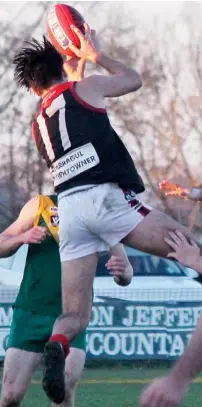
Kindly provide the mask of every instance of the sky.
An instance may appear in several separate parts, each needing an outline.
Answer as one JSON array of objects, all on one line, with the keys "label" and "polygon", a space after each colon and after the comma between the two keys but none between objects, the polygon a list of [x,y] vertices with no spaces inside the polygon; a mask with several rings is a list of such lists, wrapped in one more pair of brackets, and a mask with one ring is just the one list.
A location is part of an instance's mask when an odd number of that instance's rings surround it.
[{"label": "sky", "polygon": [[[159,16],[162,20],[167,21],[173,21],[179,13],[184,2],[178,1],[161,1],[157,2],[149,1],[115,1],[117,2],[109,1],[94,1],[94,3],[100,3],[105,4],[106,9],[114,4],[113,6],[118,7],[124,10],[133,10],[141,19],[146,21],[150,20],[152,16]],[[40,2],[32,1],[0,1],[0,20],[7,21],[11,21],[12,17],[22,9],[21,14],[18,18],[17,24],[33,19],[33,15],[30,11],[34,9],[36,14],[37,3],[39,6]],[[88,2],[84,1],[79,1],[76,6],[78,9],[82,9]],[[99,25],[101,19],[96,19],[96,25]],[[94,22],[93,16],[90,20],[90,24]],[[72,2],[64,2],[71,5]],[[55,2],[49,2],[50,4]],[[102,18],[101,21],[102,24]]]}]

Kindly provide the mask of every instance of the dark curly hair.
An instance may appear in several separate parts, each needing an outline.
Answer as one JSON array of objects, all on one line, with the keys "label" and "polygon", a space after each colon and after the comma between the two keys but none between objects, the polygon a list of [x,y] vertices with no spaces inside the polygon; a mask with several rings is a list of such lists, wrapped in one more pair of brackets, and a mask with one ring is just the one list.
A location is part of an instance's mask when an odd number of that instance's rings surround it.
[{"label": "dark curly hair", "polygon": [[47,39],[43,35],[43,40],[40,44],[34,37],[31,41],[26,42],[24,47],[15,55],[13,62],[15,66],[14,74],[14,78],[16,82],[19,87],[25,87],[29,91],[31,87],[40,92],[47,89],[55,83],[63,79],[63,58]]}]

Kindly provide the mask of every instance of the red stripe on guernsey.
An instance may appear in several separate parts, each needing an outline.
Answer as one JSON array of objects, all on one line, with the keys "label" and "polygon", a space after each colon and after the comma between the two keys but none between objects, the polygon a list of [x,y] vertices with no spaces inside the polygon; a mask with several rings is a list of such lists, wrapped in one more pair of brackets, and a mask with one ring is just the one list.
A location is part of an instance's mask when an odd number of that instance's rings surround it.
[{"label": "red stripe on guernsey", "polygon": [[144,217],[148,215],[150,213],[150,209],[149,209],[143,205],[137,200],[136,199],[130,202],[129,203],[130,206],[133,207],[134,207],[139,204],[140,205],[141,205],[137,210],[136,208],[134,209]]},{"label": "red stripe on guernsey", "polygon": [[35,142],[37,141],[37,137],[36,132],[37,123],[35,122],[33,122],[32,125],[32,136]]},{"label": "red stripe on guernsey", "polygon": [[127,198],[127,193],[131,193],[130,192],[129,190],[122,189],[122,190],[124,194],[125,198],[130,206],[144,217],[148,215],[151,211],[151,210],[142,204],[139,200],[134,197],[131,196],[131,199]]},{"label": "red stripe on guernsey", "polygon": [[65,82],[63,83],[55,86],[51,88],[50,89],[46,95],[44,97],[41,104],[41,108],[44,109],[48,108],[51,104],[55,98],[56,98],[60,95],[66,90],[69,89],[70,85],[70,83],[69,82]]},{"label": "red stripe on guernsey", "polygon": [[70,84],[69,89],[71,91],[72,95],[78,103],[85,107],[86,109],[99,113],[106,113],[106,109],[104,108],[97,108],[89,104],[82,99],[77,93],[75,89],[75,86],[77,82],[71,82],[70,81],[69,86]]}]

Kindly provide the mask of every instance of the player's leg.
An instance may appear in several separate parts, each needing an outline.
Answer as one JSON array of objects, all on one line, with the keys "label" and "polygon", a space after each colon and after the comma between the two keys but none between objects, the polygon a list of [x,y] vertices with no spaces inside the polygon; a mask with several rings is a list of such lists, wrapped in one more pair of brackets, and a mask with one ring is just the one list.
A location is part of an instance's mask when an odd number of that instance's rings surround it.
[{"label": "player's leg", "polygon": [[63,313],[56,321],[50,341],[45,345],[44,356],[45,366],[42,384],[47,395],[54,403],[62,403],[65,398],[64,371],[65,358],[68,353],[69,344],[87,325],[90,319],[92,304],[92,293],[93,281],[97,265],[97,254],[93,254],[74,260],[66,261],[62,263],[62,291]]},{"label": "player's leg", "polygon": [[[3,393],[2,404],[0,407],[10,406],[17,407],[20,403],[21,399],[23,398],[31,379],[33,372],[36,368],[41,360],[45,344],[50,335],[55,318],[36,314],[19,308],[14,308],[12,322],[8,341],[4,373]],[[12,404],[5,404],[11,401],[14,403]]]},{"label": "player's leg", "polygon": [[[76,388],[83,371],[84,366],[86,357],[85,348],[85,331],[76,337],[76,339],[72,343],[68,357],[65,362],[65,398],[64,402],[59,407],[75,407],[75,400]],[[59,405],[53,403],[53,407],[57,407]]]},{"label": "player's leg", "polygon": [[148,253],[162,257],[166,257],[170,250],[169,246],[163,239],[168,236],[168,231],[175,231],[176,229],[180,231],[189,239],[195,240],[195,238],[188,228],[180,224],[172,218],[166,214],[158,210],[154,209],[133,229],[126,238],[121,241],[127,245]]},{"label": "player's leg", "polygon": [[[162,257],[166,257],[170,249],[164,239],[170,231],[178,229],[188,238],[195,239],[190,231],[166,214],[162,212],[152,208],[139,200],[135,194],[134,195],[128,191],[123,191],[115,185],[109,185],[105,187],[107,194],[105,200],[103,201],[102,220],[103,229],[100,234],[104,241],[111,245],[118,243],[118,240],[127,245],[145,252]],[[106,208],[110,208],[110,210],[106,210]]]},{"label": "player's leg", "polygon": [[0,407],[19,407],[27,391],[29,385],[31,381],[32,376],[34,372],[38,366],[41,360],[42,354],[30,352],[23,350],[15,348],[9,348],[6,353],[4,364],[3,382],[2,387],[0,402]]},{"label": "player's leg", "polygon": [[[74,407],[74,397],[77,384],[83,370],[84,365],[85,361],[86,343],[86,331],[84,330],[76,337],[74,341],[71,342],[70,351],[68,357],[65,361],[65,395],[64,402],[59,407]],[[48,339],[50,338],[52,331],[56,318],[49,316],[41,316],[40,319],[41,326],[43,326],[46,328],[42,328],[41,334],[41,338],[43,338],[43,342],[42,347],[44,347]],[[53,403],[53,407],[57,407],[59,405]]]}]

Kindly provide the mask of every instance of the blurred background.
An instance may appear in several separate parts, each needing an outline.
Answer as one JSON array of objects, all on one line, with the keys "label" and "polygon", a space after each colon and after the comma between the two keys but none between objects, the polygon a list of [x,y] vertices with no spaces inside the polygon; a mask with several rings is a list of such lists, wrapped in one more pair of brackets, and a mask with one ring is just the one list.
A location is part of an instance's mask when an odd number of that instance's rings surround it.
[{"label": "blurred background", "polygon": [[[136,93],[108,101],[108,106],[110,118],[116,130],[127,146],[146,185],[145,200],[155,206],[161,208],[195,231],[200,236],[202,226],[200,207],[194,203],[186,202],[179,198],[166,198],[159,193],[158,182],[164,178],[178,182],[185,186],[201,185],[200,173],[202,162],[201,148],[202,134],[201,109],[202,31],[201,27],[202,9],[201,2],[145,2],[81,1],[83,2],[68,2],[80,11],[90,26],[96,29],[102,49],[107,53],[133,66],[142,74],[144,86]],[[1,127],[0,150],[0,231],[15,218],[25,201],[38,192],[52,192],[52,180],[45,166],[37,152],[31,136],[31,120],[37,109],[37,102],[34,96],[17,89],[13,80],[13,71],[12,60],[15,53],[22,45],[23,41],[28,40],[33,36],[39,40],[46,31],[46,15],[53,2],[45,2],[5,2],[1,1],[0,6],[0,61],[0,119]],[[95,68],[89,64],[87,74]]]},{"label": "blurred background", "polygon": [[[136,68],[143,78],[143,87],[136,93],[107,101],[108,111],[112,124],[126,145],[145,183],[146,191],[141,197],[148,203],[166,212],[193,231],[202,242],[202,205],[175,197],[166,198],[159,190],[158,183],[165,178],[186,187],[202,185],[201,169],[202,165],[201,145],[202,141],[202,83],[201,79],[202,69],[202,2],[177,1],[173,2],[119,1],[76,1],[67,3],[78,9],[92,28],[96,29],[101,48],[108,54]],[[79,388],[78,398],[80,407],[85,407],[90,403],[94,406],[135,406],[142,386],[149,383],[152,377],[166,373],[167,362],[180,356],[189,340],[201,309],[202,293],[201,279],[191,270],[172,262],[128,250],[128,254],[136,275],[132,285],[122,290],[114,287],[105,269],[106,257],[101,257],[95,281],[95,296],[88,338],[88,358],[94,365],[85,375]],[[52,178],[37,151],[31,135],[31,121],[37,110],[38,102],[34,96],[16,88],[13,78],[12,60],[15,54],[22,46],[23,42],[34,37],[40,40],[46,31],[46,20],[47,12],[55,2],[29,1],[6,2],[0,1],[0,123],[1,127],[0,148],[0,232],[16,218],[25,202],[38,193],[53,193]],[[23,267],[25,257],[18,252],[18,256],[0,261],[3,275],[8,277],[6,283],[0,290],[0,359],[4,357],[6,343],[12,318],[12,304],[18,291],[19,282],[6,274],[6,270],[17,271]],[[44,394],[38,392],[40,381],[38,375],[34,379],[26,406],[48,406]],[[196,385],[183,406],[198,407],[202,392]],[[96,69],[90,63],[86,71],[87,75]],[[136,370],[125,364],[134,359]],[[158,311],[161,318],[152,326]],[[124,311],[128,318],[128,327],[123,318]],[[157,358],[158,362],[151,371],[150,367]],[[139,365],[136,359],[141,359],[145,365]],[[111,371],[104,365],[111,362]],[[134,311],[134,315],[129,314],[129,309]],[[198,383],[202,381],[199,376]]]}]

